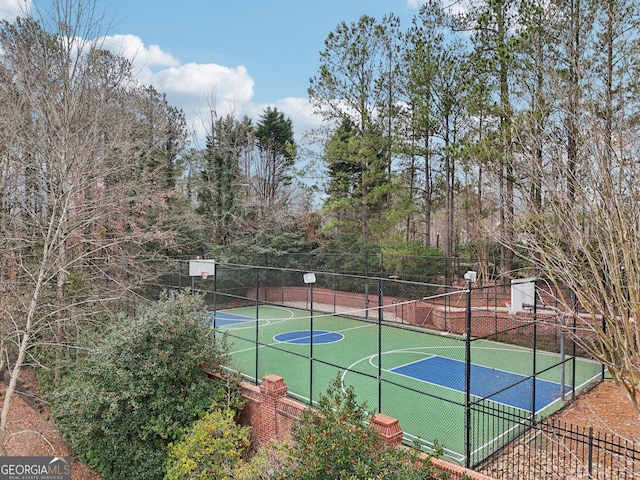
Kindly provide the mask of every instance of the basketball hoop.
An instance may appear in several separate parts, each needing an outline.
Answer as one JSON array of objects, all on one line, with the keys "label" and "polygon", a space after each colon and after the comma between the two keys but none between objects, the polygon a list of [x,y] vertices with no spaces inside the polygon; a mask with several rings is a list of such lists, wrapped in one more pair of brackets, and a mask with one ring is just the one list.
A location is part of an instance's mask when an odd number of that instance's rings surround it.
[{"label": "basketball hoop", "polygon": [[189,277],[201,277],[204,281],[210,276],[215,276],[215,261],[212,259],[195,259],[189,261]]}]

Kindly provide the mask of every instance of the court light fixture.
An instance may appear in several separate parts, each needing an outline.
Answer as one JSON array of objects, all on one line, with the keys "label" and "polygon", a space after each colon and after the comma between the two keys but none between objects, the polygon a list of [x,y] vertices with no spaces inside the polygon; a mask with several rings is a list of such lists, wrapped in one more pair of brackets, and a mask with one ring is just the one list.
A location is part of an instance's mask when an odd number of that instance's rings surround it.
[{"label": "court light fixture", "polygon": [[472,283],[475,283],[477,278],[477,273],[476,271],[468,270],[464,275],[464,279]]},{"label": "court light fixture", "polygon": [[315,273],[305,273],[303,276],[303,280],[305,284],[311,284],[316,283],[316,278]]}]

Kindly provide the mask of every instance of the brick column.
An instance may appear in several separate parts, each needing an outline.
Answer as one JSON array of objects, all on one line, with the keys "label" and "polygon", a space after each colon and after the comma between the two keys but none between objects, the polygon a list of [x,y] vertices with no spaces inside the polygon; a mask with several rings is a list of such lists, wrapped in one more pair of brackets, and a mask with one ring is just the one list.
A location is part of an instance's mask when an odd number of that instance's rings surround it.
[{"label": "brick column", "polygon": [[287,396],[288,389],[282,377],[272,374],[264,375],[260,388],[260,393],[262,404],[260,419],[260,429],[259,438],[267,440],[274,438],[278,435],[277,410],[278,400]]},{"label": "brick column", "polygon": [[399,420],[384,414],[380,413],[374,416],[371,421],[371,425],[377,430],[380,437],[380,442],[385,445],[389,446],[400,445],[402,441],[403,433],[399,425]]}]

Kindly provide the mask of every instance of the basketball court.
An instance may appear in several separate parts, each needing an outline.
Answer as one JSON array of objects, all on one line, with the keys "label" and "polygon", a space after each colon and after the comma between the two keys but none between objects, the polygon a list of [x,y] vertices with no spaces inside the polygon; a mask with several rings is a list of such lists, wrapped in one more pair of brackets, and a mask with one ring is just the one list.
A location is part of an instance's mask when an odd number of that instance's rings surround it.
[{"label": "basketball court", "polygon": [[[330,381],[339,375],[345,384],[352,385],[360,403],[366,402],[368,410],[378,410],[398,419],[408,441],[417,441],[428,449],[436,444],[443,448],[445,457],[458,461],[464,460],[466,380],[465,341],[460,337],[402,325],[381,324],[345,316],[270,305],[219,310],[209,315],[211,323],[227,334],[232,347],[232,366],[253,382],[270,373],[284,377],[291,395],[306,403],[325,391]],[[524,417],[528,415],[545,416],[560,408],[573,389],[562,379],[575,377],[577,388],[592,381],[600,372],[600,365],[583,359],[559,365],[559,354],[535,352],[535,363],[538,373],[534,379],[530,376],[534,353],[531,349],[485,340],[472,342],[469,384],[470,399],[513,411]],[[481,455],[491,452],[494,441],[522,426],[515,422],[491,433],[495,438],[483,440],[476,448]],[[482,418],[475,418],[475,422],[483,422]]]}]

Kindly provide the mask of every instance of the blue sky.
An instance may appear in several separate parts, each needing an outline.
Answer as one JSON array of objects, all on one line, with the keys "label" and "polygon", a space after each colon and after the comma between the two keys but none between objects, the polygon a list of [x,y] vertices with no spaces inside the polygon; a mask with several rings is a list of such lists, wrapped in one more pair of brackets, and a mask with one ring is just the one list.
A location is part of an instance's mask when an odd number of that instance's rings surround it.
[{"label": "blue sky", "polygon": [[[97,9],[105,12],[110,27],[104,30],[106,47],[131,59],[141,80],[166,93],[171,104],[183,109],[191,128],[198,131],[201,143],[203,114],[208,110],[213,98],[219,115],[233,112],[238,115],[247,114],[255,119],[267,105],[275,106],[293,120],[297,137],[320,122],[312,114],[306,98],[309,79],[317,73],[319,56],[327,36],[341,22],[354,23],[364,14],[380,19],[389,12],[401,17],[403,27],[407,27],[418,10],[421,0],[164,0],[97,0]],[[9,19],[19,11],[36,7],[45,10],[49,8],[52,0],[0,0],[0,18]]]}]

